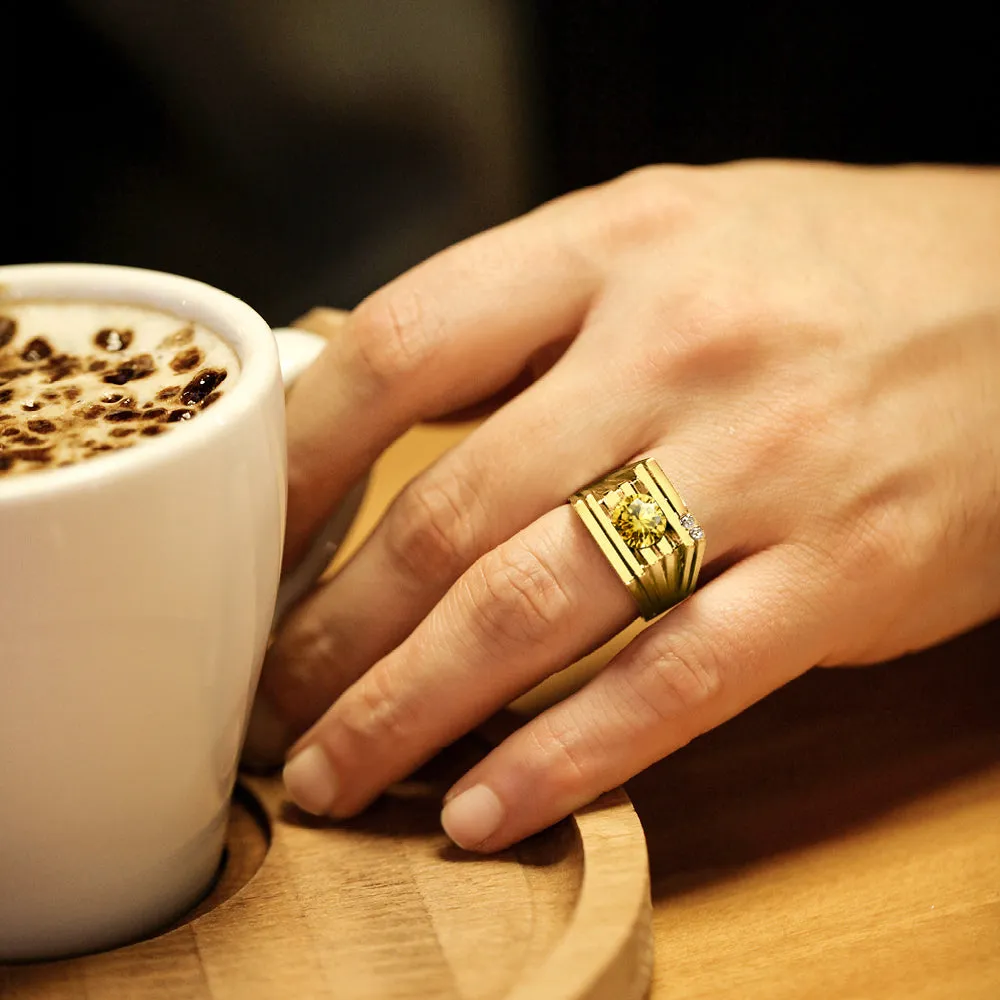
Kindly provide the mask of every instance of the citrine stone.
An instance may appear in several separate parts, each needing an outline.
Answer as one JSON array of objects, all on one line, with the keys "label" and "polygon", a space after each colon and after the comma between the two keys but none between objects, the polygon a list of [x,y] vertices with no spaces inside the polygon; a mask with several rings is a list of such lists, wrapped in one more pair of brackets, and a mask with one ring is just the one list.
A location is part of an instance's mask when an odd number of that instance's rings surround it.
[{"label": "citrine stone", "polygon": [[667,528],[667,522],[663,513],[652,497],[644,493],[640,493],[634,496],[625,498],[617,504],[610,514],[612,523],[622,538],[629,547],[635,550],[653,545],[663,537]]}]

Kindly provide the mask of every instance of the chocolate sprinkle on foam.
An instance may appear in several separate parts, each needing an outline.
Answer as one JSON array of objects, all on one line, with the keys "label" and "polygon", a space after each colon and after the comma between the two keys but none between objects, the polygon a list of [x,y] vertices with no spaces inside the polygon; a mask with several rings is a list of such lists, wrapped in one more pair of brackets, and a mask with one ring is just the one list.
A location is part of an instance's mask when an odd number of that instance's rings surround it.
[{"label": "chocolate sprinkle on foam", "polygon": [[240,369],[234,352],[211,331],[156,310],[110,304],[77,302],[5,301],[0,325],[0,478],[70,465],[154,439],[199,416],[223,395],[222,384]]},{"label": "chocolate sprinkle on foam", "polygon": [[135,338],[132,331],[128,329],[117,330],[110,328],[104,328],[95,335],[95,342],[97,346],[108,352],[119,352],[127,349]]},{"label": "chocolate sprinkle on foam", "polygon": [[44,360],[52,355],[53,350],[50,344],[44,339],[40,337],[36,337],[29,341],[21,355],[22,359],[30,363],[35,363]]}]

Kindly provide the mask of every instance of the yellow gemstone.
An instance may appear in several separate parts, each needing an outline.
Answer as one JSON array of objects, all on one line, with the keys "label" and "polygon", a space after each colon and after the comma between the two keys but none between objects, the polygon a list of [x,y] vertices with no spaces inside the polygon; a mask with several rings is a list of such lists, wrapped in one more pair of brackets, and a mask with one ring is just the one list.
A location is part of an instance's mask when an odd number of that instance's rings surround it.
[{"label": "yellow gemstone", "polygon": [[619,502],[610,515],[612,523],[628,546],[633,549],[639,549],[653,545],[663,537],[666,531],[667,523],[664,515],[651,496],[643,492],[632,497],[628,497]]}]

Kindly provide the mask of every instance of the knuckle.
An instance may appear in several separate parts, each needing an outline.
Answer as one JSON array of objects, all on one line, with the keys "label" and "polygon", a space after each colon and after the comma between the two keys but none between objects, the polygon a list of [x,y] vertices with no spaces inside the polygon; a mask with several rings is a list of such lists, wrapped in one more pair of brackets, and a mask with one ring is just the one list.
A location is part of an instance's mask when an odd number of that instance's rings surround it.
[{"label": "knuckle", "polygon": [[945,556],[936,543],[942,536],[940,522],[928,511],[899,493],[906,488],[887,484],[862,495],[854,510],[849,512],[838,530],[832,531],[825,547],[828,560],[839,565],[841,574],[861,593],[873,586],[881,588],[886,580],[906,579],[924,575]]},{"label": "knuckle", "polygon": [[640,166],[622,174],[609,184],[609,188],[619,198],[627,203],[635,203],[637,212],[641,207],[654,208],[666,202],[672,203],[683,199],[690,187],[686,179],[696,173],[692,169],[682,166],[652,164]]},{"label": "knuckle", "polygon": [[487,554],[477,563],[472,598],[477,613],[475,618],[489,641],[507,644],[543,638],[573,613],[573,603],[566,589],[546,560],[537,552],[519,540],[513,540]]},{"label": "knuckle", "polygon": [[724,687],[724,654],[714,646],[671,634],[666,640],[654,645],[644,666],[625,678],[631,698],[643,716],[653,716],[654,721],[675,723],[680,718],[690,715],[718,698]]},{"label": "knuckle", "polygon": [[419,293],[390,285],[364,301],[353,313],[351,345],[356,366],[375,387],[391,387],[416,373],[426,365],[433,351],[436,328]]},{"label": "knuckle", "polygon": [[348,311],[329,307],[314,307],[295,321],[295,326],[327,336],[339,331],[348,321],[351,315]]},{"label": "knuckle", "polygon": [[695,170],[687,167],[655,165],[640,167],[621,176],[604,187],[600,216],[603,235],[612,248],[621,249],[636,245],[644,245],[651,240],[662,239],[664,232],[673,232],[705,212],[710,202],[703,184],[697,182]]},{"label": "knuckle", "polygon": [[339,702],[337,708],[337,725],[350,744],[399,747],[401,742],[419,729],[419,713],[402,694],[401,686],[393,681],[393,673],[387,660],[376,668],[368,671]]},{"label": "knuckle", "polygon": [[318,615],[293,611],[282,632],[268,654],[268,663],[280,669],[284,687],[293,691],[310,691],[322,685],[340,659],[345,656],[346,644],[343,637]]},{"label": "knuckle", "polygon": [[781,318],[774,305],[758,290],[739,288],[728,277],[724,286],[707,282],[663,291],[650,301],[652,329],[670,331],[670,335],[651,338],[646,343],[647,356],[640,377],[647,380],[650,387],[662,389],[663,385],[684,386],[723,379],[735,381],[758,373],[783,347]]},{"label": "knuckle", "polygon": [[761,349],[784,342],[787,310],[769,291],[758,284],[740,284],[737,279],[727,278],[724,287],[706,289],[692,305],[692,332],[700,332],[701,338],[692,338],[697,346],[713,355],[715,360],[722,362],[735,358],[741,360],[747,352],[752,352],[749,360],[760,363],[756,353]]},{"label": "knuckle", "polygon": [[446,481],[437,476],[429,476],[415,481],[403,491],[393,504],[386,518],[386,543],[392,562],[406,576],[423,584],[450,582],[458,577],[477,555],[476,546],[478,532],[476,527],[477,493],[463,477],[455,476]]},{"label": "knuckle", "polygon": [[531,735],[534,745],[533,750],[538,756],[545,775],[545,784],[551,795],[557,800],[572,795],[578,788],[591,786],[594,769],[592,754],[588,750],[586,738],[581,728],[565,721],[557,722],[549,716],[543,714],[535,721]]},{"label": "knuckle", "polygon": [[881,510],[871,510],[852,518],[840,533],[836,556],[847,571],[862,578],[874,566],[889,569],[892,575],[913,568],[910,564],[919,550],[916,538],[902,533],[897,533],[891,526],[887,528],[885,512]]},{"label": "knuckle", "polygon": [[314,612],[295,612],[268,652],[260,682],[261,688],[274,705],[279,706],[290,721],[303,728],[314,723],[322,713],[354,680],[353,665],[358,662],[357,650],[350,635]]}]

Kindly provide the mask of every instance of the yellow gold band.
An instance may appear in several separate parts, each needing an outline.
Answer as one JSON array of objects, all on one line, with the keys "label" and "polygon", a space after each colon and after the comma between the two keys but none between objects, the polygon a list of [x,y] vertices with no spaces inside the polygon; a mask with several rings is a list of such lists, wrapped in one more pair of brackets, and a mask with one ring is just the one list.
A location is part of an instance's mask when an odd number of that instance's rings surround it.
[{"label": "yellow gold band", "polygon": [[650,620],[688,597],[695,589],[703,557],[705,534],[655,460],[645,459],[616,471],[575,493],[569,501],[638,605],[643,618]]}]

